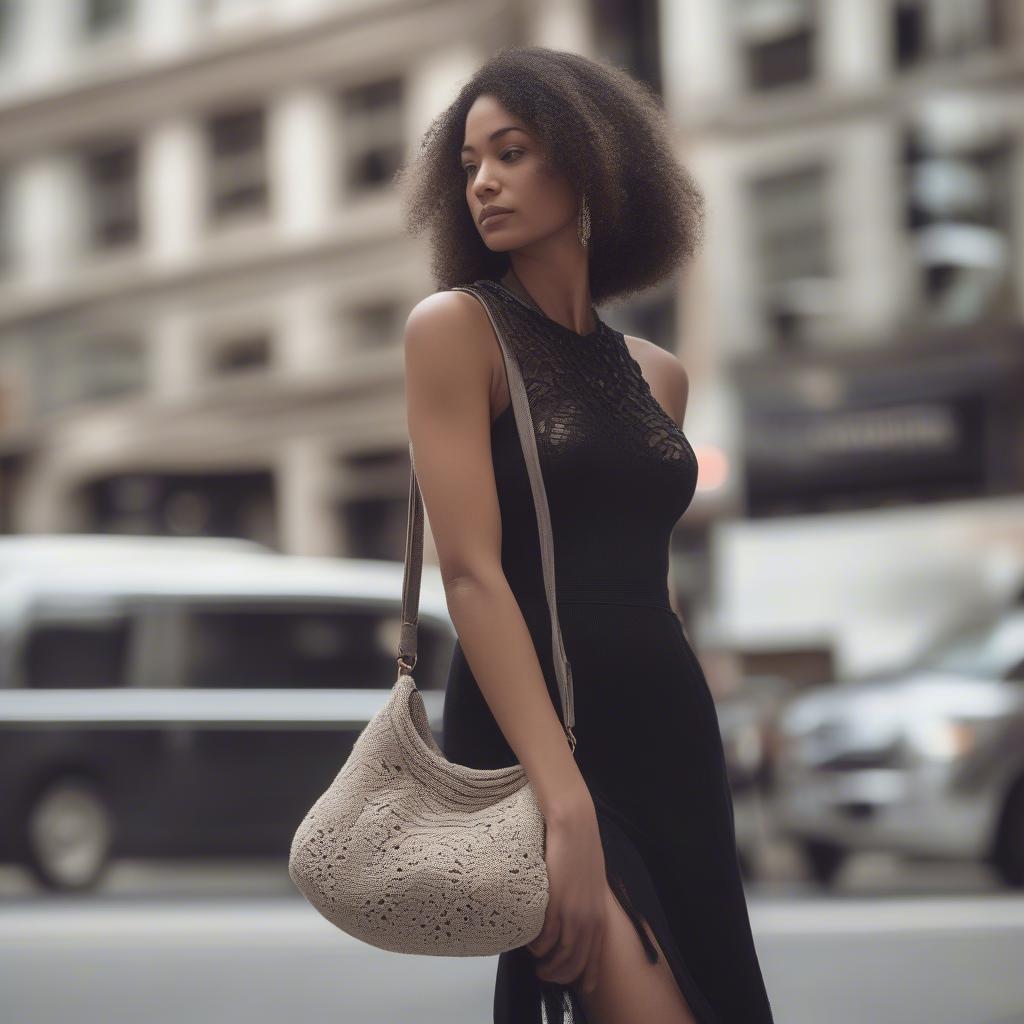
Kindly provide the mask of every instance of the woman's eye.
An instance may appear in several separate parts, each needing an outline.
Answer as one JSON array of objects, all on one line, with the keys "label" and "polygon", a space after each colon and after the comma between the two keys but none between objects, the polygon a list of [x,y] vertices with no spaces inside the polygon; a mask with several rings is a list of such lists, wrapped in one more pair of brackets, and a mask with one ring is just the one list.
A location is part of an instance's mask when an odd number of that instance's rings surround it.
[{"label": "woman's eye", "polygon": [[[518,156],[524,151],[520,149],[509,149],[504,152],[500,158],[504,160],[506,156],[514,155]],[[476,165],[467,164],[462,166],[464,171],[467,175]]]}]

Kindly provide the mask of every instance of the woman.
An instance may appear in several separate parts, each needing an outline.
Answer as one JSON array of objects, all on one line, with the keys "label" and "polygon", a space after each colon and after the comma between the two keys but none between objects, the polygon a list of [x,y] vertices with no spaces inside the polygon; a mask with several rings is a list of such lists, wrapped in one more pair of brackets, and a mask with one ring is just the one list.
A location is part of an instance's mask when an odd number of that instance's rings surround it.
[{"label": "woman", "polygon": [[[764,1024],[773,1020],[752,939],[737,857],[731,797],[713,699],[668,596],[669,535],[696,490],[697,462],[682,430],[688,376],[675,356],[642,339],[623,336],[600,320],[592,303],[637,292],[666,277],[696,250],[704,212],[701,193],[675,159],[663,112],[653,91],[610,64],[538,46],[503,49],[478,70],[425,135],[419,156],[401,172],[412,232],[430,228],[436,291],[412,309],[405,330],[406,401],[417,474],[458,639],[450,665],[444,709],[445,756],[479,769],[523,763],[544,814],[550,894],[543,931],[533,942],[499,956],[494,1003],[495,1024],[636,1024]],[[534,504],[510,401],[503,359],[485,304],[496,318],[523,371],[541,461],[553,530],[559,621],[572,670],[576,719],[574,753],[561,720]]]}]

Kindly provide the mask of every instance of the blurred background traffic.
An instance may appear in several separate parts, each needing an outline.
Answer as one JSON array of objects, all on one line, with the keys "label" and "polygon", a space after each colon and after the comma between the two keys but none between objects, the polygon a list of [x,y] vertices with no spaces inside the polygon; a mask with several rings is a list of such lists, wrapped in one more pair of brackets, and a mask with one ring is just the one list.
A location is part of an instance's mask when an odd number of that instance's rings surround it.
[{"label": "blurred background traffic", "polygon": [[[1006,1024],[1024,1021],[1024,345],[1024,0],[0,0],[0,997],[2,1021],[270,1021],[285,1013],[354,1024],[489,1020],[493,961],[398,957],[346,941],[298,898],[285,873],[289,838],[395,680],[410,469],[403,389],[402,330],[410,308],[433,289],[425,246],[404,234],[394,176],[465,78],[500,45],[529,42],[609,59],[656,88],[669,114],[680,156],[708,197],[706,243],[687,271],[631,302],[599,310],[610,325],[678,353],[691,378],[684,429],[699,458],[698,491],[672,537],[673,596],[717,701],[754,931],[778,1022]],[[417,678],[438,736],[452,632],[427,524]]]}]

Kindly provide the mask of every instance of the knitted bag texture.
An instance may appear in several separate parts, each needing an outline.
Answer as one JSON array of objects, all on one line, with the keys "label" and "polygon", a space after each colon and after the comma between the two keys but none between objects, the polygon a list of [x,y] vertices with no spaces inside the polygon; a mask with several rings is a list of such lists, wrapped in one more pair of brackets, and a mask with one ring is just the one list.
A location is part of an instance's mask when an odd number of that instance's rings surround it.
[{"label": "knitted bag texture", "polygon": [[[449,956],[492,956],[531,942],[543,928],[549,893],[545,854],[546,823],[523,765],[478,770],[448,761],[433,737],[423,699],[413,680],[422,556],[423,507],[413,464],[411,469],[399,670],[389,698],[358,736],[344,765],[302,820],[292,839],[288,868],[293,883],[318,912],[342,931],[374,946],[394,952]],[[552,531],[526,391],[516,359],[489,308],[490,295],[469,286],[456,289],[474,294],[485,307],[502,350],[517,429],[524,452],[537,515],[546,593],[552,624],[552,646],[567,738],[574,752],[572,678],[557,617]]]}]

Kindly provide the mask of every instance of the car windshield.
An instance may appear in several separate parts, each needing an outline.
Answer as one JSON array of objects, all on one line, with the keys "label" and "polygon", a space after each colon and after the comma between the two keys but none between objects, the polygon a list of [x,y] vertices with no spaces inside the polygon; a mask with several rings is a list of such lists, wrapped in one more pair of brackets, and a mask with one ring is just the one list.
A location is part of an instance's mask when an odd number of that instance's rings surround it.
[{"label": "car windshield", "polygon": [[924,658],[924,663],[927,667],[945,672],[990,679],[1019,678],[1024,660],[1024,618],[971,628],[957,635]]}]

